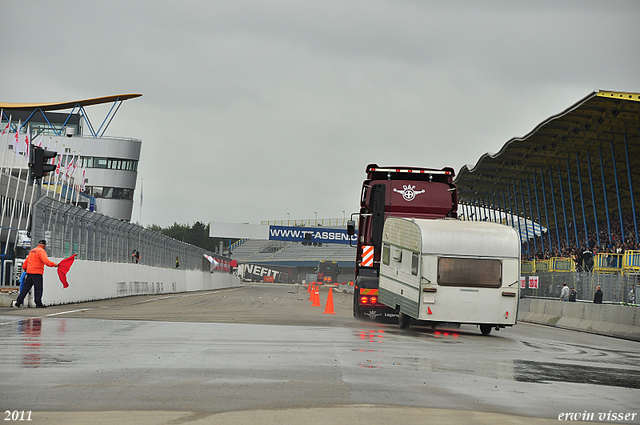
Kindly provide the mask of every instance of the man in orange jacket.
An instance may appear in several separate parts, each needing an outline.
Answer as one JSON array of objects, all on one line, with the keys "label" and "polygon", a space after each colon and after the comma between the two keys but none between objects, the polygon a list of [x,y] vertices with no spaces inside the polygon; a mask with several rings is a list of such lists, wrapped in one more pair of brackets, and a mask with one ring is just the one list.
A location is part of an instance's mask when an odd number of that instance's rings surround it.
[{"label": "man in orange jacket", "polygon": [[55,267],[59,265],[49,260],[45,250],[46,244],[46,240],[40,240],[37,247],[31,250],[27,258],[23,264],[23,268],[26,270],[25,284],[16,301],[12,301],[12,307],[20,307],[30,289],[33,287],[35,288],[35,298],[36,308],[47,308],[42,303],[43,281],[44,266]]}]

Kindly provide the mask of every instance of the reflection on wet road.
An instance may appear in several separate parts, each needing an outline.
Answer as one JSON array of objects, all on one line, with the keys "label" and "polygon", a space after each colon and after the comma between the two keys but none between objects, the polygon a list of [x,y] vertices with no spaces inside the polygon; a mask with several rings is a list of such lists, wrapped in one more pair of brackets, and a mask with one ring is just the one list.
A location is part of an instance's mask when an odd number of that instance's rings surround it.
[{"label": "reflection on wet road", "polygon": [[[42,336],[42,323],[48,319],[36,318],[17,320],[17,335],[21,336],[21,366],[25,368],[37,368],[54,364],[62,364],[70,362],[64,349],[64,342],[59,345],[60,350],[51,350],[56,345],[43,347]],[[64,335],[66,331],[66,319],[57,321],[56,337],[60,341],[64,341]],[[0,336],[6,336],[2,331],[7,331],[11,327],[4,326],[0,328]]]}]

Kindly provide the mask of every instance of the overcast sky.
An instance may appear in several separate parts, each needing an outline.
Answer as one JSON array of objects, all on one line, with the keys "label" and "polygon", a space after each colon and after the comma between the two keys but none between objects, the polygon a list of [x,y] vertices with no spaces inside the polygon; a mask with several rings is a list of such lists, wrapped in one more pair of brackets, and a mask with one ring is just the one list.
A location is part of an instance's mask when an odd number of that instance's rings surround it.
[{"label": "overcast sky", "polygon": [[[106,135],[132,137],[143,140],[132,222],[140,220],[140,178],[144,179],[143,225],[203,222],[259,223],[264,220],[334,218],[356,212],[366,164],[461,168],[465,164],[474,165],[484,152],[496,153],[509,139],[527,134],[538,124],[596,90],[640,92],[640,1],[383,1],[379,0],[299,1],[133,1],[3,0],[0,6],[0,102],[31,102],[69,101],[124,93],[141,93],[143,97],[123,102]],[[106,111],[97,106],[86,108],[93,122],[101,122]]]}]

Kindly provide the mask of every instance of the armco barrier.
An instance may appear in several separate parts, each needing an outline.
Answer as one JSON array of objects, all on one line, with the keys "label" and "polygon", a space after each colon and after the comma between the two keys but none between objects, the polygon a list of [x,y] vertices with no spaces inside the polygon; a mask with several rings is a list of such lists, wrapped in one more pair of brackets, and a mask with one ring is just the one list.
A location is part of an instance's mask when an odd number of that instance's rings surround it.
[{"label": "armco barrier", "polygon": [[[240,285],[239,277],[226,273],[211,273],[199,270],[176,269],[153,267],[140,264],[124,263],[112,263],[82,260],[76,260],[67,274],[69,284],[69,288],[63,288],[57,276],[56,269],[45,267],[44,277],[43,304],[64,304],[114,298],[135,295],[163,294],[226,288]],[[17,299],[17,294],[3,294],[0,298],[1,306],[6,307],[10,306],[11,300]],[[59,262],[60,258],[49,258],[55,262]]]},{"label": "armco barrier", "polygon": [[640,307],[614,304],[598,304],[579,302],[565,302],[556,300],[529,298],[520,299],[518,317],[520,321],[546,325],[632,340],[640,342]]}]

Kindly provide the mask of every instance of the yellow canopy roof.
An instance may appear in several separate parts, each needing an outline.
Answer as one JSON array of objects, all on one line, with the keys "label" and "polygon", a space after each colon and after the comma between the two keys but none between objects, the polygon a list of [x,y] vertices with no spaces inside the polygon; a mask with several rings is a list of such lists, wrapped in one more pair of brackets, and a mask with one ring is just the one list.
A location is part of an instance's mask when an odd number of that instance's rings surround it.
[{"label": "yellow canopy roof", "polygon": [[44,111],[51,111],[71,109],[77,106],[83,107],[88,106],[114,102],[118,101],[122,101],[143,96],[140,94],[122,94],[120,95],[114,95],[94,98],[74,101],[43,103],[10,103],[0,102],[0,108],[5,109],[17,109],[32,110],[38,108]]}]

